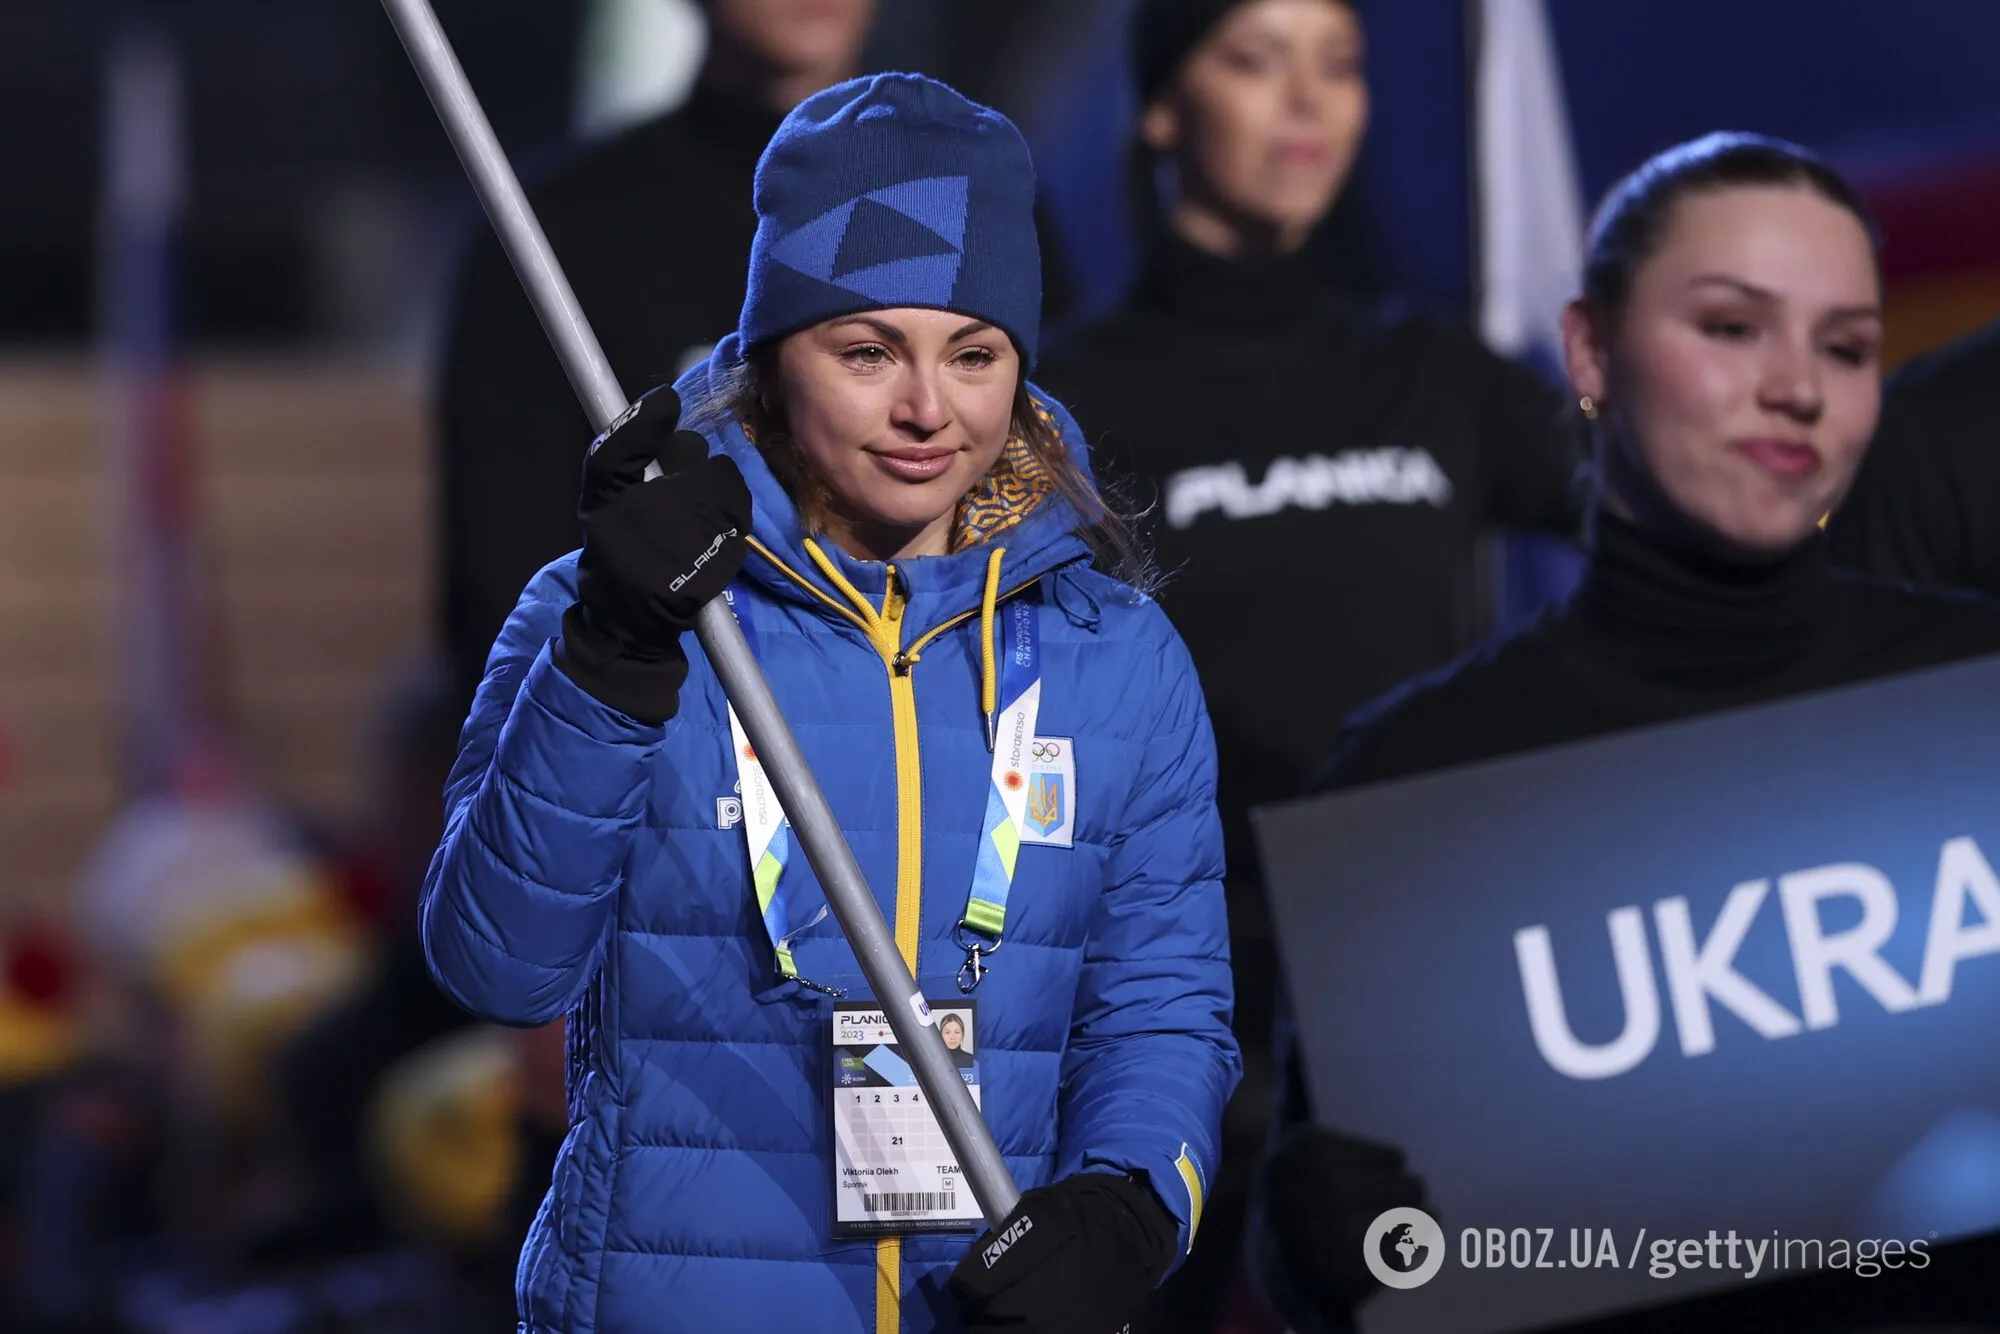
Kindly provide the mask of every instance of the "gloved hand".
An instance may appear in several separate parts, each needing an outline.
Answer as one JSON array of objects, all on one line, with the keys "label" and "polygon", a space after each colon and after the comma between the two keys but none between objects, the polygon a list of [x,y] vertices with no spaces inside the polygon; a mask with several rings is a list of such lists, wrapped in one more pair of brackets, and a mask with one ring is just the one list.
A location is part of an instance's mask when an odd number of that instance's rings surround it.
[{"label": "gloved hand", "polygon": [[[692,432],[677,432],[681,405],[675,390],[661,386],[645,395],[611,427],[586,460],[579,511],[584,538],[579,564],[578,599],[565,615],[556,662],[568,677],[601,702],[645,723],[662,723],[674,715],[688,666],[679,641],[705,604],[723,591],[745,563],[751,516],[749,488],[730,459],[709,456],[706,441]],[[657,459],[664,476],[644,482],[646,467]]]},{"label": "gloved hand", "polygon": [[955,1268],[950,1284],[968,1334],[1002,1330],[1058,1334],[1119,1334],[1137,1315],[1174,1260],[1179,1225],[1144,1183],[1127,1176],[1086,1172],[1024,1193],[1003,1227],[987,1231]]},{"label": "gloved hand", "polygon": [[1354,1307],[1382,1286],[1367,1269],[1363,1253],[1367,1227],[1382,1213],[1397,1207],[1425,1207],[1425,1186],[1408,1169],[1403,1152],[1395,1146],[1355,1138],[1302,1123],[1284,1133],[1259,1166],[1257,1188],[1259,1218],[1254,1229],[1253,1270],[1267,1300],[1292,1329],[1302,1332],[1352,1329]]}]

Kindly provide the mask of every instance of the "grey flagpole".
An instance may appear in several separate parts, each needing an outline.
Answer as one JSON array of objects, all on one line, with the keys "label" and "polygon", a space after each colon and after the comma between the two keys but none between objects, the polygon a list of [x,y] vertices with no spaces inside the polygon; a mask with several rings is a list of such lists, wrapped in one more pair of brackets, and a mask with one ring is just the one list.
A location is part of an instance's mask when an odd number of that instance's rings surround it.
[{"label": "grey flagpole", "polygon": [[[997,1226],[1012,1212],[1019,1195],[989,1130],[955,1066],[822,792],[779,708],[732,612],[719,597],[701,609],[696,634],[764,767],[859,964],[987,1220]],[[630,407],[428,0],[381,0],[594,429],[602,433]]]}]

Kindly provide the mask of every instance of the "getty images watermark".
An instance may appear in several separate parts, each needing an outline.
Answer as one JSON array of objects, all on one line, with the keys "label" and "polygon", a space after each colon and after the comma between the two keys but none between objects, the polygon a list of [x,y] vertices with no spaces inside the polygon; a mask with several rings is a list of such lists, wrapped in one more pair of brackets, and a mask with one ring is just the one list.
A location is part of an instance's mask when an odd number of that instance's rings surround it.
[{"label": "getty images watermark", "polygon": [[[1465,1228],[1458,1234],[1456,1250],[1457,1263],[1465,1269],[1621,1269],[1644,1272],[1656,1280],[1691,1272],[1732,1272],[1747,1280],[1774,1272],[1846,1270],[1863,1279],[1899,1269],[1921,1270],[1931,1265],[1930,1240],[1869,1239],[1856,1241],[1783,1238],[1778,1234],[1750,1237],[1710,1229],[1704,1237],[1649,1237],[1645,1227],[1623,1240],[1610,1228]],[[1424,1211],[1407,1207],[1388,1210],[1371,1223],[1364,1237],[1364,1259],[1372,1274],[1387,1287],[1411,1290],[1433,1280],[1444,1266],[1449,1248],[1442,1227]]]}]

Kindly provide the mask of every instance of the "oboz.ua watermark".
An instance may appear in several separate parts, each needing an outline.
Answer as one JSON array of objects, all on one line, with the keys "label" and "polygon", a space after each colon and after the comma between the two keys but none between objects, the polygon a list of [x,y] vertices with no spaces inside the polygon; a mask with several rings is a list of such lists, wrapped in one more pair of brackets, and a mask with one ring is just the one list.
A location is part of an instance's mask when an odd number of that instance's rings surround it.
[{"label": "oboz.ua watermark", "polygon": [[1396,1208],[1377,1216],[1364,1236],[1364,1260],[1376,1278],[1390,1288],[1413,1289],[1433,1280],[1444,1266],[1449,1250],[1461,1268],[1526,1270],[1625,1269],[1663,1280],[1691,1272],[1723,1272],[1750,1280],[1773,1272],[1846,1271],[1864,1279],[1900,1269],[1922,1270],[1931,1264],[1930,1239],[1807,1239],[1711,1230],[1701,1237],[1650,1236],[1644,1227],[1622,1239],[1613,1228],[1463,1228],[1451,1248],[1440,1225],[1429,1214],[1414,1208]]}]

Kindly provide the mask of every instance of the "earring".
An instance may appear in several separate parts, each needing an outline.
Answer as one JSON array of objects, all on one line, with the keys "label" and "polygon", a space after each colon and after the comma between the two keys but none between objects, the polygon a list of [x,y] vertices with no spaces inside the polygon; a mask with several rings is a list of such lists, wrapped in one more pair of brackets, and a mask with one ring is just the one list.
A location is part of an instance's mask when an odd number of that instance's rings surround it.
[{"label": "earring", "polygon": [[1578,400],[1578,408],[1587,421],[1594,422],[1598,419],[1598,405],[1591,395],[1581,395]]}]

